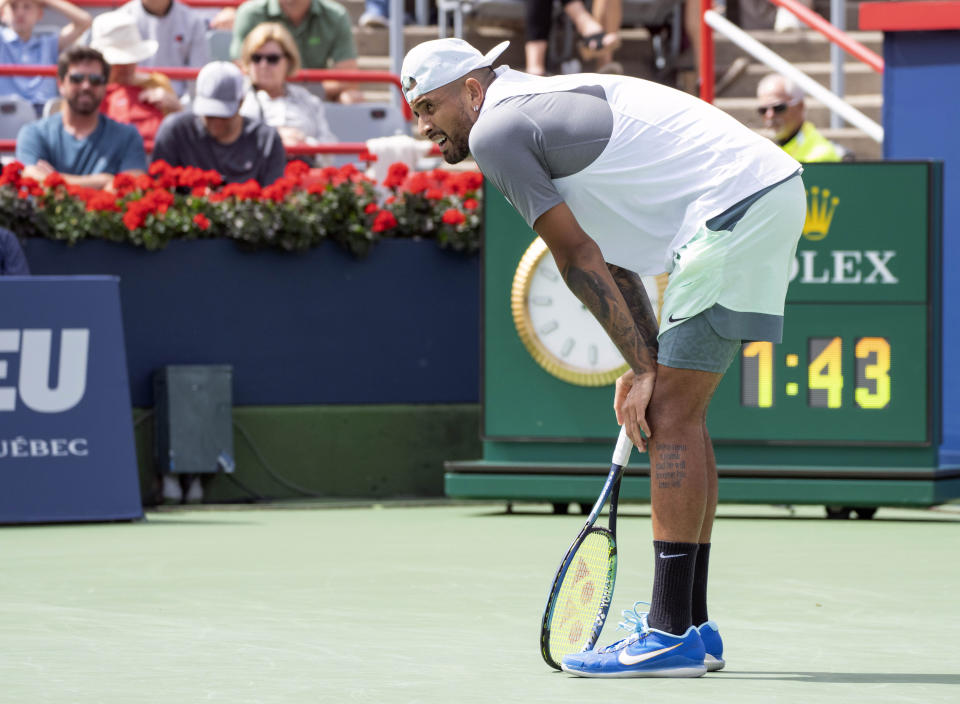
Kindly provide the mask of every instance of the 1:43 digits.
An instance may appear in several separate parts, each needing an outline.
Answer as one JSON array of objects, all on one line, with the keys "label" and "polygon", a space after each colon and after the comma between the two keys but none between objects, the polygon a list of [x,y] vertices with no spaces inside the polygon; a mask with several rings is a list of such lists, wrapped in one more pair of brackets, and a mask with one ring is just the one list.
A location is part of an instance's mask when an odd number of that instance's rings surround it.
[{"label": "1:43 digits", "polygon": [[[841,337],[814,337],[807,340],[807,371],[805,380],[808,405],[813,408],[839,409],[842,405],[845,380],[843,365],[843,342]],[[889,341],[882,337],[861,337],[854,340],[854,401],[857,407],[865,409],[883,409],[890,405],[891,398],[891,382],[890,373],[891,351]],[[744,345],[742,352],[742,405],[762,408],[774,406],[774,346],[772,342],[756,341]],[[800,359],[798,354],[788,352],[785,356],[783,373],[787,378],[799,376],[791,373],[793,367],[799,371]],[[783,388],[787,396],[798,396],[801,389],[799,381],[788,381]]]}]

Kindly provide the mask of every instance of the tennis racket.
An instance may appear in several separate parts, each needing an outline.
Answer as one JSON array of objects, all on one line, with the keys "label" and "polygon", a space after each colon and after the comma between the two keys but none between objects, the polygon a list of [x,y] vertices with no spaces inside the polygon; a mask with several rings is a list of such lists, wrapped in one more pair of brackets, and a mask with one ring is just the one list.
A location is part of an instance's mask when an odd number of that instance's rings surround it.
[{"label": "tennis racket", "polygon": [[[588,650],[594,647],[601,632],[612,600],[617,568],[616,519],[621,478],[630,456],[633,445],[622,426],[610,470],[601,492],[588,517],[585,525],[565,555],[555,575],[543,615],[540,642],[542,655],[547,664],[559,671],[563,657],[569,654]],[[595,523],[609,497],[610,502],[608,528],[596,527]]]}]

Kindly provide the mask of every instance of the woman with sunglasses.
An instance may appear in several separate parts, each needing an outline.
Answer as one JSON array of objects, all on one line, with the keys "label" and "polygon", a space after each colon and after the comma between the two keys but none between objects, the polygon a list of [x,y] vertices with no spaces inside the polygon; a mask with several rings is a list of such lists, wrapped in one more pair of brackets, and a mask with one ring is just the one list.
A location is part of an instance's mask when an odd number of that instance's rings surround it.
[{"label": "woman with sunglasses", "polygon": [[[278,130],[285,147],[306,144],[335,143],[337,139],[330,129],[326,119],[322,100],[301,86],[288,83],[288,79],[301,68],[301,59],[293,37],[285,27],[278,23],[260,23],[244,39],[241,52],[241,65],[249,81],[249,89],[240,108],[241,115],[264,122]],[[330,158],[320,158],[319,163],[329,164]]]}]

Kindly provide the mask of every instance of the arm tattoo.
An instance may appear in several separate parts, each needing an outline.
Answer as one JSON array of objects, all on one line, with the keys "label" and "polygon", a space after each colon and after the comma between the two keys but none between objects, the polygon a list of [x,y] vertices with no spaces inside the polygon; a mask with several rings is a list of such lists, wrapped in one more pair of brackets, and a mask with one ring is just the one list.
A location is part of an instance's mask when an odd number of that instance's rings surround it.
[{"label": "arm tattoo", "polygon": [[617,285],[606,270],[581,267],[575,262],[570,262],[561,272],[565,281],[570,289],[596,317],[622,354],[629,365],[636,373],[643,374],[653,370],[651,363],[655,361],[655,353],[651,356],[648,343],[637,326],[629,310],[621,303],[622,295]]},{"label": "arm tattoo", "polygon": [[640,276],[633,272],[608,263],[607,267],[627,303],[634,321],[645,343],[652,358],[656,361],[658,354],[658,324],[656,314]]}]

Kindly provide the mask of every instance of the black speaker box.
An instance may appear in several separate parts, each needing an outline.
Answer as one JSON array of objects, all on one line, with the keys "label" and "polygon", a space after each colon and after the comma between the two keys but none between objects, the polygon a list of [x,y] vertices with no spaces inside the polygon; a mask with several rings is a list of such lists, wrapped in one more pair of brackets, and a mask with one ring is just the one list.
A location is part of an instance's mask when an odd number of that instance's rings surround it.
[{"label": "black speaker box", "polygon": [[203,366],[191,365],[176,365],[160,368],[154,375],[155,427],[155,458],[160,472],[177,474],[212,473],[222,469],[233,471],[232,387],[232,367],[228,365]]}]

